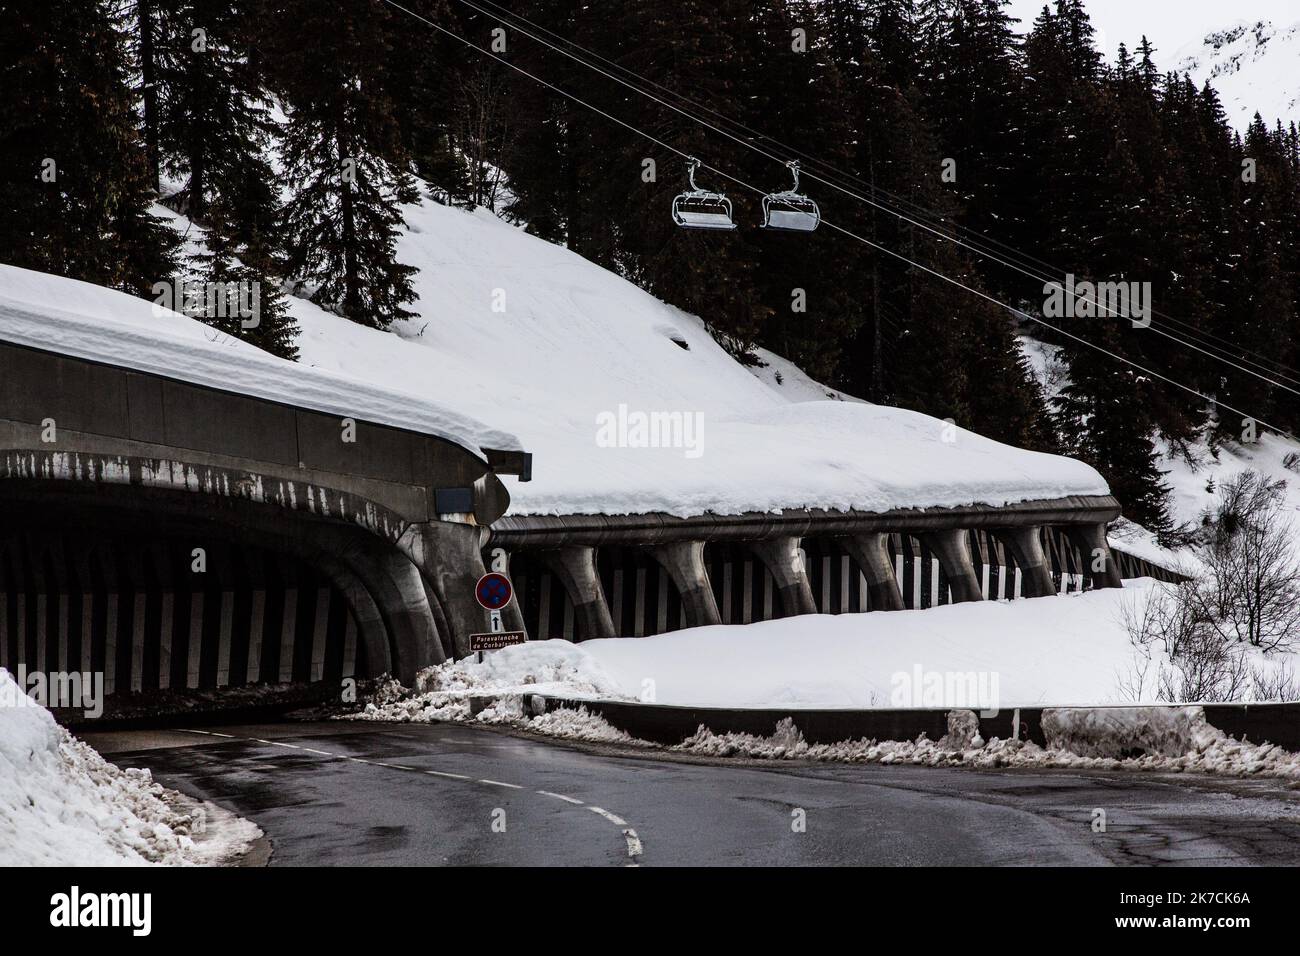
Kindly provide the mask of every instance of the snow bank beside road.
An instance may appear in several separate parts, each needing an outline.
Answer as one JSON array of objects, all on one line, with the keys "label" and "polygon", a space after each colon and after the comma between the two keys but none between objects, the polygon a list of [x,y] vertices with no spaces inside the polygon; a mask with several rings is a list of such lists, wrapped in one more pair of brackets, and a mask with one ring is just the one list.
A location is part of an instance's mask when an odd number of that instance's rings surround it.
[{"label": "snow bank beside road", "polygon": [[6,670],[0,671],[0,729],[0,866],[49,865],[100,866],[159,864],[209,864],[227,862],[242,854],[262,834],[256,826],[208,803],[200,804],[154,783],[148,771],[119,769],[57,725],[48,711],[26,698],[19,702],[20,689]]},{"label": "snow bank beside road", "polygon": [[[1155,751],[1125,758],[1118,754],[1135,750],[1132,744],[1150,725],[1150,716],[1129,711],[1130,724],[1120,717],[1104,728],[1097,726],[1095,711],[1044,712],[1045,727],[1050,715],[1070,731],[1049,738],[1046,748],[1024,741],[970,739],[962,732],[972,723],[973,713],[956,711],[949,715],[949,734],[936,742],[923,737],[913,741],[850,740],[829,744],[809,744],[789,718],[780,722],[768,738],[747,734],[715,734],[702,726],[694,736],[672,750],[706,756],[912,765],[988,769],[1008,767],[1138,771],[1175,773],[1194,772],[1232,776],[1254,775],[1300,781],[1300,755],[1270,744],[1252,744],[1234,740],[1207,723],[1201,707],[1177,708],[1170,717],[1160,719],[1172,733],[1151,740]],[[1186,749],[1162,753],[1179,734],[1185,735]],[[1090,750],[1090,754],[1075,753],[1075,745]],[[1088,728],[1101,732],[1096,737],[1087,736]]]}]

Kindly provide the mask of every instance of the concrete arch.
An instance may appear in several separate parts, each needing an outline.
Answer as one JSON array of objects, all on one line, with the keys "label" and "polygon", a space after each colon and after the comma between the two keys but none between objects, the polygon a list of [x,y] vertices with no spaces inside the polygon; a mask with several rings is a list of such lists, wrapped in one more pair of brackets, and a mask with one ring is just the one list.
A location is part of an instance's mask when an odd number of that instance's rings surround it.
[{"label": "concrete arch", "polygon": [[421,668],[446,660],[443,640],[419,570],[405,553],[369,527],[238,497],[201,500],[191,492],[122,483],[94,487],[92,496],[78,483],[29,478],[5,481],[6,499],[16,504],[60,507],[82,515],[85,526],[93,529],[98,522],[137,524],[141,508],[146,508],[157,533],[214,535],[224,540],[259,544],[298,558],[315,569],[341,593],[351,611],[374,673],[386,671],[409,685]]}]

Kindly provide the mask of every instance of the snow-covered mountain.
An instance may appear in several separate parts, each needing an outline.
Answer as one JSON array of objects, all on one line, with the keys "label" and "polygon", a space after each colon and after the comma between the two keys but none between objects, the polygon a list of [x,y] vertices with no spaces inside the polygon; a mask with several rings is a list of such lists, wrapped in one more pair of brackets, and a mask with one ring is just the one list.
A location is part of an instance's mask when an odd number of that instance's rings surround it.
[{"label": "snow-covered mountain", "polygon": [[1219,93],[1230,122],[1239,130],[1244,130],[1258,111],[1270,127],[1279,117],[1285,124],[1300,120],[1300,20],[1287,26],[1266,19],[1254,22],[1240,21],[1224,29],[1215,31],[1178,49],[1165,65],[1168,69],[1189,75],[1199,85],[1208,80]]}]

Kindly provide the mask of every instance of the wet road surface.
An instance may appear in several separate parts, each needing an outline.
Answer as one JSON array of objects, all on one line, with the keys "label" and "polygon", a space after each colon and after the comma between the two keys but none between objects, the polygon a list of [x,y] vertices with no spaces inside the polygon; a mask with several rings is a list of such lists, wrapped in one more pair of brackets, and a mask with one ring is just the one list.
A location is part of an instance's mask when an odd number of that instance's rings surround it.
[{"label": "wet road surface", "polygon": [[[904,766],[707,762],[568,746],[473,726],[325,722],[82,734],[119,766],[149,768],[163,785],[226,807],[257,822],[272,843],[271,865],[925,865],[1300,864],[1300,793],[1277,781],[1226,781],[1188,776],[1060,771],[980,771]],[[1105,832],[1094,828],[1104,810]]]}]

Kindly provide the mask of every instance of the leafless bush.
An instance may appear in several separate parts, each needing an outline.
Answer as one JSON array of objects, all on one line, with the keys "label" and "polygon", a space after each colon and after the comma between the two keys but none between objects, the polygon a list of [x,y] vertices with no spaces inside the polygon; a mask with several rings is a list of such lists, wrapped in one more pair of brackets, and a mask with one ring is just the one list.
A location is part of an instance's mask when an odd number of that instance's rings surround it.
[{"label": "leafless bush", "polygon": [[1217,505],[1203,516],[1202,554],[1206,572],[1194,580],[1155,590],[1140,610],[1132,604],[1121,611],[1121,623],[1139,655],[1139,666],[1120,683],[1121,694],[1142,694],[1155,650],[1163,648],[1169,663],[1160,662],[1154,681],[1158,698],[1175,702],[1235,700],[1249,694],[1256,700],[1296,699],[1300,693],[1289,666],[1284,663],[1269,670],[1251,669],[1250,648],[1267,653],[1291,649],[1300,637],[1300,572],[1292,547],[1292,527],[1282,508],[1286,481],[1272,481],[1258,472],[1246,471],[1219,482]]},{"label": "leafless bush", "polygon": [[[1121,609],[1121,622],[1136,650],[1135,663],[1129,674],[1120,678],[1120,694],[1130,699],[1139,700],[1148,686],[1147,674],[1154,662],[1156,666],[1153,682],[1157,699],[1170,702],[1213,702],[1240,699],[1252,685],[1252,674],[1244,646],[1224,641],[1218,630],[1204,617],[1195,582],[1185,582],[1179,585],[1154,590],[1141,608],[1128,604]],[[1154,660],[1154,653],[1162,647],[1170,663]]]},{"label": "leafless bush", "polygon": [[1272,669],[1256,668],[1252,671],[1253,700],[1263,702],[1288,702],[1300,700],[1300,683],[1297,683],[1294,672],[1289,662],[1283,661]]},{"label": "leafless bush", "polygon": [[1246,470],[1220,483],[1218,505],[1207,517],[1215,531],[1204,555],[1207,573],[1188,590],[1197,616],[1215,630],[1224,642],[1245,642],[1267,651],[1291,648],[1300,634],[1300,570],[1294,559],[1292,525],[1282,508],[1286,481],[1272,481],[1258,472]]}]

